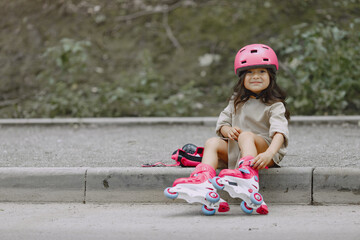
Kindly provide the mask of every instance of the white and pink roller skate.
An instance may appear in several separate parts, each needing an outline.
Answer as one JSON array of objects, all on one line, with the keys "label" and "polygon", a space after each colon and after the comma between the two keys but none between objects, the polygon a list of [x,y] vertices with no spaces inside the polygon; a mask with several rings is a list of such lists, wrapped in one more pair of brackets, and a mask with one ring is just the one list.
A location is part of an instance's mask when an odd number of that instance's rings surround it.
[{"label": "white and pink roller skate", "polygon": [[225,169],[220,172],[218,177],[214,177],[211,181],[216,189],[227,191],[232,198],[240,198],[243,200],[241,204],[241,209],[246,213],[251,214],[255,208],[256,212],[260,214],[267,214],[268,210],[267,206],[263,200],[262,196],[259,192],[259,179],[258,170],[253,169],[251,165],[253,158],[252,156],[247,156],[239,159],[239,167],[236,169]]},{"label": "white and pink roller skate", "polygon": [[179,178],[173,183],[173,187],[166,188],[164,191],[165,196],[171,199],[175,199],[178,198],[186,200],[189,203],[200,203],[204,204],[202,208],[202,212],[206,215],[214,215],[216,211],[221,212],[226,212],[230,209],[228,203],[221,199],[216,189],[209,180],[215,177],[216,173],[214,169],[210,166],[206,164],[201,163],[195,167],[195,171],[191,174],[189,178]]}]

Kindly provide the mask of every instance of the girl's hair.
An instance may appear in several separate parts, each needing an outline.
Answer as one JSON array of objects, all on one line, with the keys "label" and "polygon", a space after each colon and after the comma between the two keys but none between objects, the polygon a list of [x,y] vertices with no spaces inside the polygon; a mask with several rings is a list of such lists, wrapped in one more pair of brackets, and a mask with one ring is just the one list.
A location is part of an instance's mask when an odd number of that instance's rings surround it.
[{"label": "girl's hair", "polygon": [[[277,102],[282,102],[285,107],[285,116],[289,121],[290,117],[290,113],[286,107],[286,103],[285,101],[286,97],[286,93],[277,85],[276,80],[276,72],[272,69],[268,67],[268,73],[270,77],[270,81],[269,86],[258,95],[258,98],[264,103],[270,105]],[[245,77],[247,70],[240,72],[239,77],[240,78],[237,84],[234,86],[233,91],[234,93],[232,98],[234,99],[234,106],[235,112],[238,105],[243,105],[251,96],[251,92],[244,87],[244,83]]]}]

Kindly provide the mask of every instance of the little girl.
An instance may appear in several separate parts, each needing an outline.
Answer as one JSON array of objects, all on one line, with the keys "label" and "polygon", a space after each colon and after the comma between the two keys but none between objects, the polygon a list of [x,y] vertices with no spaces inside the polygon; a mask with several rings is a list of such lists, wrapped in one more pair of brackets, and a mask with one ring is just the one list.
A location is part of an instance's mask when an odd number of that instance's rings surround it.
[{"label": "little girl", "polygon": [[[258,181],[258,170],[261,169],[278,166],[285,154],[289,138],[288,125],[289,113],[286,108],[285,103],[285,94],[278,86],[276,80],[276,72],[278,69],[278,61],[275,52],[268,46],[261,44],[254,44],[243,47],[239,50],[235,58],[234,69],[239,80],[234,87],[234,91],[228,105],[221,113],[217,121],[216,132],[219,137],[210,138],[206,141],[204,151],[202,162],[196,168],[189,178],[182,178],[178,179],[174,182],[173,186],[180,184],[198,184],[213,179],[216,175],[215,169],[221,164],[229,168],[221,171],[218,180],[227,176],[232,176],[238,178],[250,178],[243,174],[252,174]],[[261,214],[267,214],[268,210],[265,203],[256,211]],[[222,208],[228,210],[228,205]]]}]

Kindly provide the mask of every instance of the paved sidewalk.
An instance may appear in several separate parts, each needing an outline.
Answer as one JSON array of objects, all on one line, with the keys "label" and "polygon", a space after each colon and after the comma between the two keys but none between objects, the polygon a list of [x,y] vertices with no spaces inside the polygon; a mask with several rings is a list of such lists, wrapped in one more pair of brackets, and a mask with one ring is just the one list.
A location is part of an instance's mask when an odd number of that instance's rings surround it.
[{"label": "paved sidewalk", "polygon": [[229,239],[236,238],[249,240],[254,239],[262,239],[273,240],[277,239],[306,240],[310,239],[325,240],[339,239],[348,240],[358,240],[360,233],[360,206],[316,206],[294,205],[269,205],[269,215],[245,215],[238,205],[230,205],[230,212],[213,215],[209,217],[202,215],[199,205],[169,204],[88,204],[26,204],[0,203],[0,240],[20,240],[24,239],[31,240],[84,239],[88,240],[95,239],[120,239],[124,240],[135,239],[156,239],[161,240],[176,239]]},{"label": "paved sidewalk", "polygon": [[[132,127],[54,127],[50,128],[36,127],[11,127],[1,128],[0,149],[0,167],[138,167],[145,163],[161,161],[170,164],[174,163],[170,157],[172,152],[187,143],[193,143],[203,147],[205,140],[213,136],[213,127],[201,126],[136,126]],[[308,166],[313,167],[317,166],[350,167],[360,167],[360,128],[356,127],[326,126],[295,126],[290,128],[291,137],[287,155],[282,162],[282,166]]]},{"label": "paved sidewalk", "polygon": [[[184,124],[169,124],[165,121],[160,124],[144,123],[146,119],[138,119],[138,123],[143,120],[143,124],[136,125],[133,119],[126,124],[118,124],[118,123],[81,125],[71,123],[58,125],[45,123],[35,124],[0,125],[0,167],[139,167],[144,163],[151,163],[160,161],[170,164],[175,162],[170,158],[173,151],[187,143],[193,143],[199,146],[203,146],[207,138],[215,136],[213,119],[204,125],[195,125],[200,122],[191,122],[195,119],[179,119]],[[334,124],[306,125],[295,124],[290,126],[290,141],[287,154],[281,164],[285,167],[360,167],[360,126],[356,124]],[[304,119],[301,123],[308,123]]]}]

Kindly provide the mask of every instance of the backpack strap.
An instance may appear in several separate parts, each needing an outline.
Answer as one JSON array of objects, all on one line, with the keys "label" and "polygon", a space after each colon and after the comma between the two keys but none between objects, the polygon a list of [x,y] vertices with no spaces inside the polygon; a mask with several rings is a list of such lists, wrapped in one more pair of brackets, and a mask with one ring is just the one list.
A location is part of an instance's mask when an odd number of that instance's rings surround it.
[{"label": "backpack strap", "polygon": [[201,162],[203,155],[204,148],[202,147],[196,147],[195,145],[191,144],[186,144],[182,149],[178,149],[174,151],[171,157],[172,159],[176,161],[176,163],[174,164],[167,164],[160,162],[143,164],[142,167],[173,167],[177,166],[186,167],[194,167],[201,163]]},{"label": "backpack strap", "polygon": [[149,164],[151,163],[143,164],[142,167],[173,167],[181,165],[179,164],[181,163],[177,162],[174,164],[165,164],[161,162],[156,162],[158,163]]}]

